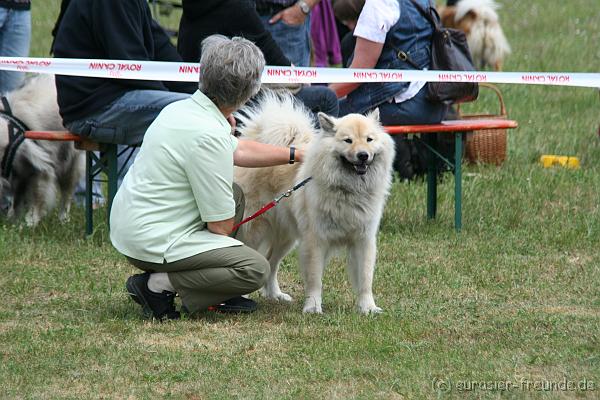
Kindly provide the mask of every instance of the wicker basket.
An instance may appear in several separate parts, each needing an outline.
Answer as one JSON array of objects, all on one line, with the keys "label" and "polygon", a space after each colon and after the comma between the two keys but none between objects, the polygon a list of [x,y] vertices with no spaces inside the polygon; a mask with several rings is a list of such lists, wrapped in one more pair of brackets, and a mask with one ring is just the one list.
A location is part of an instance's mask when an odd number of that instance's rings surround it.
[{"label": "wicker basket", "polygon": [[[507,152],[507,133],[506,129],[490,129],[467,133],[466,138],[465,159],[472,164],[478,163],[500,165],[505,161]],[[500,107],[500,114],[469,114],[463,115],[460,110],[460,105],[456,106],[460,119],[507,119],[507,113],[503,97],[498,87],[494,85],[486,83],[480,83],[480,87],[488,88],[494,91],[499,99]]]}]

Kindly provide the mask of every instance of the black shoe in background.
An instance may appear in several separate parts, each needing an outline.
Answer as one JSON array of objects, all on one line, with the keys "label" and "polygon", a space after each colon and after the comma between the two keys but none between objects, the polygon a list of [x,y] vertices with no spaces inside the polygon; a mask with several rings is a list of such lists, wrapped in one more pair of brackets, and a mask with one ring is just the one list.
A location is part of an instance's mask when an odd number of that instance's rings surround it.
[{"label": "black shoe in background", "polygon": [[154,318],[161,321],[166,320],[174,320],[180,318],[180,313],[176,311],[174,303],[175,293],[165,291],[162,293],[154,293],[148,289],[148,281],[151,273],[135,274],[127,279],[126,286],[127,291],[133,300],[142,306],[144,314],[147,318]]}]

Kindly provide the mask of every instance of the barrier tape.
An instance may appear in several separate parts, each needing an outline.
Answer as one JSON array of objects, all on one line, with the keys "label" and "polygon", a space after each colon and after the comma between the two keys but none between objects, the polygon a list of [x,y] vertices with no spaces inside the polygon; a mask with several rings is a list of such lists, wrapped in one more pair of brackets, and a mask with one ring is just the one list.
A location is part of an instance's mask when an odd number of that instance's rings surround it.
[{"label": "barrier tape", "polygon": [[[423,81],[432,82],[474,82],[528,84],[600,88],[600,73],[571,73],[521,72],[443,71],[411,70],[359,69],[293,67],[283,67],[267,66],[263,72],[262,83],[331,83],[354,82],[358,83]],[[42,73],[87,77],[167,81],[197,81],[200,68],[199,63],[186,63],[151,61],[140,61],[83,59],[0,57],[0,70]]]}]

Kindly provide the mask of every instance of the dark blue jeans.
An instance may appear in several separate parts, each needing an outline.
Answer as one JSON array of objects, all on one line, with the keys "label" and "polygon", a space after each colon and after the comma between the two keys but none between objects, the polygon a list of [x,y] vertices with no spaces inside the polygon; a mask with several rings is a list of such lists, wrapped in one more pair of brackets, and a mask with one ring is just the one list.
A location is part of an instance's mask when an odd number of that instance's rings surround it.
[{"label": "dark blue jeans", "polygon": [[[17,57],[27,57],[29,53],[31,34],[31,12],[28,10],[13,10],[0,5],[0,53],[2,56]],[[7,93],[12,91],[20,86],[26,74],[21,72],[0,71],[0,93]]]},{"label": "dark blue jeans", "polygon": [[[383,103],[378,106],[382,125],[401,125],[424,124],[430,124],[439,123],[446,116],[447,108],[444,104],[431,102],[426,98],[427,94],[427,86],[424,86],[419,93],[411,99],[401,103],[391,103],[387,102]],[[354,112],[345,100],[341,100],[339,106],[339,117]]]},{"label": "dark blue jeans", "polygon": [[339,115],[339,102],[334,92],[326,86],[305,86],[296,95],[297,98],[303,102],[305,106],[311,110],[315,115],[320,112],[336,117]]}]

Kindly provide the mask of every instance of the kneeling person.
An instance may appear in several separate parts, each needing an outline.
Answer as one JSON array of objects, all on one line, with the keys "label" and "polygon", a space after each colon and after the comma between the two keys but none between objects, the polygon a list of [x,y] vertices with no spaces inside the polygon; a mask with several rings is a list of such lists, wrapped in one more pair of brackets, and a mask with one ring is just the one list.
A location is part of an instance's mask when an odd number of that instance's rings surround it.
[{"label": "kneeling person", "polygon": [[[241,220],[244,211],[243,194],[233,182],[233,166],[260,167],[287,164],[290,160],[291,149],[247,141],[239,141],[232,135],[231,114],[258,91],[265,62],[262,53],[252,42],[241,38],[228,39],[218,34],[203,40],[199,89],[191,98],[173,103],[162,111],[146,132],[139,154],[118,191],[111,210],[111,240],[116,249],[127,257],[129,262],[147,272],[129,277],[126,287],[133,300],[142,306],[147,316],[159,319],[178,319],[179,313],[174,306],[174,296],[178,293],[186,310],[192,314],[215,305],[228,309],[252,310],[255,303],[240,296],[254,291],[264,285],[270,266],[264,257],[235,239],[231,233],[235,222]],[[295,157],[299,162],[303,152],[297,151]]]}]

